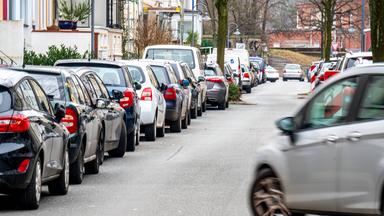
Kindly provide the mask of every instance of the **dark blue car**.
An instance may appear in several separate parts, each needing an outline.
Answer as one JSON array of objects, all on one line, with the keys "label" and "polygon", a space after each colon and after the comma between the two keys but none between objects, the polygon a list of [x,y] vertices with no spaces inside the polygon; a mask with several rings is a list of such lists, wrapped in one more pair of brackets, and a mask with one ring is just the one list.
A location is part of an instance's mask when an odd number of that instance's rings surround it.
[{"label": "dark blue car", "polygon": [[55,63],[55,66],[73,67],[74,68],[86,67],[90,68],[101,78],[108,90],[111,96],[112,94],[112,90],[118,90],[122,92],[124,97],[119,100],[120,106],[125,109],[126,113],[124,117],[127,130],[127,151],[135,151],[135,146],[139,144],[140,126],[140,111],[139,100],[135,91],[141,88],[140,84],[134,82],[128,70],[127,66],[121,63],[113,61],[95,60],[86,60],[60,60]]}]

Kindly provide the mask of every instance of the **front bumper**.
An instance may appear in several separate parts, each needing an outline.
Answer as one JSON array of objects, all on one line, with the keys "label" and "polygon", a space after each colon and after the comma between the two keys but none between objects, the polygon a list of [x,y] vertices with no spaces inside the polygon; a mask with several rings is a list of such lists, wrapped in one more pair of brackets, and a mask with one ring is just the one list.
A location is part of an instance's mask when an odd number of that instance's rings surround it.
[{"label": "front bumper", "polygon": [[141,99],[140,104],[141,112],[140,117],[141,121],[141,125],[148,125],[153,124],[155,115],[156,115],[156,111],[155,104],[154,105],[153,101],[142,101]]}]

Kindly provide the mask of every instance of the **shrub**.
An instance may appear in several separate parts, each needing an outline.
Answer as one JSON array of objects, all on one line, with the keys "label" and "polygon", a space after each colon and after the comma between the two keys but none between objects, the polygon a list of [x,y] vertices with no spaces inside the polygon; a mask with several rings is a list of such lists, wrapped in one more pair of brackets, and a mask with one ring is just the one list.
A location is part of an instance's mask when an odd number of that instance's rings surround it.
[{"label": "shrub", "polygon": [[241,93],[241,91],[239,87],[235,84],[230,84],[229,87],[229,100],[232,101],[240,101]]},{"label": "shrub", "polygon": [[61,47],[54,46],[50,46],[45,54],[37,54],[36,52],[32,51],[25,51],[24,54],[24,64],[27,65],[42,65],[53,66],[56,61],[62,59],[76,59],[85,58],[87,54],[87,51],[83,56],[78,52],[76,47],[72,48],[73,47],[66,47],[63,45],[59,46]]}]

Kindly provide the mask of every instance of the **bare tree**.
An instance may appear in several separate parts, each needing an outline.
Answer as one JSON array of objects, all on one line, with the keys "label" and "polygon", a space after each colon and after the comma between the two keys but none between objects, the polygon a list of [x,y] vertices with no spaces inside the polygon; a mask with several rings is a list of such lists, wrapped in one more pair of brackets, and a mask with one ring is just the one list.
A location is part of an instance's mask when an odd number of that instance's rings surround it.
[{"label": "bare tree", "polygon": [[382,16],[383,11],[384,7],[384,1],[382,0],[371,0],[370,2],[369,0],[371,31],[371,47],[373,54],[373,61],[376,62],[384,62],[384,16]]}]

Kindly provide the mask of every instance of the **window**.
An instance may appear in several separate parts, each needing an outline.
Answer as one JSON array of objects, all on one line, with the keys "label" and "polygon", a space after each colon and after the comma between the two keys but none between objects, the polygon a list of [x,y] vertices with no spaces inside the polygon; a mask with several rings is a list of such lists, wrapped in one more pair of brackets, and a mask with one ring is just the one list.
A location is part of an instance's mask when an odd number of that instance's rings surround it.
[{"label": "window", "polygon": [[90,75],[87,75],[83,77],[82,80],[91,98],[93,104],[96,104],[96,100],[98,97],[95,90],[94,89],[91,84],[88,76]]},{"label": "window", "polygon": [[90,82],[94,89],[96,94],[96,98],[99,99],[99,98],[103,98],[103,94],[98,84],[97,83],[97,82],[94,77],[95,76],[89,75],[88,77]]},{"label": "window", "polygon": [[22,82],[19,87],[20,87],[20,91],[22,92],[24,97],[23,98],[27,109],[30,109],[39,110],[39,108],[37,100],[32,88],[27,80],[26,80]]},{"label": "window", "polygon": [[72,82],[73,81],[77,92],[79,96],[79,100],[81,104],[85,105],[85,98],[84,93],[81,88],[77,79],[74,75],[72,78]]},{"label": "window", "polygon": [[97,83],[101,91],[101,98],[107,99],[111,98],[109,96],[109,93],[105,86],[99,77],[95,76],[93,76]]},{"label": "window", "polygon": [[65,91],[63,85],[63,80],[61,75],[38,74],[30,73],[31,76],[36,79],[46,93],[47,95],[52,97],[56,100],[65,100]]},{"label": "window", "polygon": [[[9,110],[10,108],[11,110],[11,104],[12,100],[11,95],[7,89],[8,88],[0,87],[0,112],[4,112]],[[21,102],[17,100],[15,104]]]},{"label": "window", "polygon": [[171,81],[171,83],[175,84],[178,83],[178,80],[175,74],[175,72],[170,65],[167,65],[166,68],[167,68],[169,77]]},{"label": "window", "polygon": [[383,119],[384,117],[384,76],[373,76],[371,78],[362,101],[358,116],[358,119],[362,120],[375,119]]},{"label": "window", "polygon": [[52,115],[53,115],[53,111],[52,110],[49,102],[44,92],[38,84],[34,81],[31,80],[29,81],[35,92],[36,97],[41,111],[48,113]]},{"label": "window", "polygon": [[107,12],[106,10],[107,18],[107,27],[115,28],[119,28],[121,27],[120,16],[120,8],[123,7],[121,3],[121,1],[115,0],[107,0]]},{"label": "window", "polygon": [[142,84],[145,82],[145,77],[141,68],[140,67],[132,66],[128,66],[128,69],[130,74],[134,81]]},{"label": "window", "polygon": [[358,78],[354,77],[339,82],[330,86],[314,98],[309,104],[305,118],[304,124],[304,128],[319,128],[324,127],[331,126],[345,122],[350,109],[351,104],[358,84]]},{"label": "window", "polygon": [[157,87],[158,89],[159,85],[154,74],[154,73],[150,67],[147,67],[147,72],[150,80],[152,84],[156,89]]},{"label": "window", "polygon": [[162,84],[162,83],[166,84],[170,84],[172,82],[170,82],[166,68],[163,66],[159,66],[153,65],[152,68],[156,77],[156,78],[158,82],[158,83]]},{"label": "window", "polygon": [[76,89],[75,85],[71,79],[67,79],[67,82],[66,83],[70,99],[71,102],[79,104],[80,102],[79,95]]},{"label": "window", "polygon": [[188,49],[149,49],[146,55],[146,59],[163,59],[170,60],[181,61],[188,64],[190,68],[194,69],[195,67],[195,61],[193,53],[193,51]]}]

